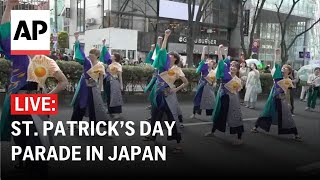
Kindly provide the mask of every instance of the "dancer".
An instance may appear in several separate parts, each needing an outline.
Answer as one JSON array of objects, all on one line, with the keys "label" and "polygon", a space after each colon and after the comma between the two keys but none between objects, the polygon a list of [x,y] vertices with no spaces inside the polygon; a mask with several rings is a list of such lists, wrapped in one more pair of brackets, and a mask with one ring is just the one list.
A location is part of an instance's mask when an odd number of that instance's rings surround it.
[{"label": "dancer", "polygon": [[239,77],[242,81],[242,88],[240,92],[239,92],[241,104],[244,104],[244,99],[246,92],[246,88],[245,88],[247,80],[248,74],[250,70],[247,66],[247,65],[246,61],[243,61],[242,63],[241,61],[239,73]]},{"label": "dancer", "polygon": [[[172,136],[168,136],[167,140],[177,140],[177,146],[174,151],[174,152],[178,153],[182,151],[182,149],[179,145],[181,140],[181,133],[178,116],[180,110],[176,94],[179,91],[183,88],[187,86],[188,81],[185,76],[180,67],[176,66],[180,61],[180,57],[178,53],[171,52],[167,55],[166,47],[168,39],[171,33],[171,30],[166,30],[164,40],[162,44],[162,47],[153,64],[154,68],[158,69],[160,74],[157,76],[157,80],[155,86],[152,90],[151,94],[152,102],[152,116],[151,123],[152,129],[156,122],[162,120],[163,114],[166,114],[168,123],[175,122]],[[183,83],[179,87],[175,87],[174,83],[177,79],[181,79]],[[156,136],[148,136],[145,140],[156,140]]]},{"label": "dancer", "polygon": [[320,67],[316,67],[314,70],[314,74],[309,75],[307,83],[310,87],[308,91],[308,93],[307,106],[305,110],[308,111],[314,111],[316,104],[317,97],[319,92],[320,84]]},{"label": "dancer", "polygon": [[107,113],[104,107],[102,98],[101,93],[103,85],[103,79],[105,75],[105,68],[101,62],[99,61],[100,51],[94,48],[90,50],[88,58],[85,54],[83,50],[80,46],[80,43],[78,39],[79,33],[74,34],[76,40],[75,45],[75,58],[79,63],[83,65],[84,70],[79,82],[71,104],[72,104],[73,108],[73,113],[70,121],[81,121],[85,115],[88,109],[89,120],[94,122],[103,121],[108,121]]},{"label": "dancer", "polygon": [[[16,145],[21,147],[24,152],[27,145],[33,148],[36,146],[43,146],[48,147],[53,144],[52,137],[51,135],[47,136],[43,136],[42,129],[43,125],[43,121],[49,121],[49,117],[44,115],[10,115],[10,94],[25,94],[46,93],[45,84],[47,77],[54,77],[58,82],[57,86],[48,94],[56,94],[63,90],[67,86],[68,82],[65,76],[55,62],[55,61],[43,55],[30,56],[24,55],[11,55],[10,42],[10,31],[11,23],[10,17],[11,11],[15,6],[19,4],[19,0],[8,0],[6,3],[6,8],[4,12],[0,27],[0,53],[5,55],[6,58],[12,62],[12,72],[10,82],[3,106],[0,124],[1,136],[1,141],[11,141],[11,123],[15,121],[23,122],[24,121],[33,121],[29,128],[30,136],[26,134],[26,126],[22,125],[20,128],[22,132],[19,136],[14,136],[13,138]],[[28,173],[33,177],[26,177],[29,178],[34,178],[38,176],[41,178],[47,178],[48,169],[47,162],[41,161],[30,161],[22,162],[22,156],[19,156],[17,165],[15,165],[15,168],[28,168]],[[34,136],[35,132],[39,134],[38,136]],[[41,67],[37,65],[41,63]]]},{"label": "dancer", "polygon": [[[146,58],[145,63],[148,64],[152,65],[160,49],[160,46],[163,38],[160,35],[158,38],[158,41],[156,45],[151,45],[151,49]],[[149,91],[150,92],[151,92],[155,84],[157,78],[156,77],[158,74],[158,70],[156,69],[155,68],[151,79],[147,86],[145,87],[144,91],[145,93]],[[148,100],[151,102],[151,99],[149,94]],[[151,110],[151,105],[146,108]],[[149,120],[151,120],[151,117],[150,117],[146,119]]]},{"label": "dancer", "polygon": [[294,121],[291,114],[290,107],[290,93],[288,88],[292,86],[292,81],[289,77],[292,70],[291,66],[285,64],[282,68],[278,63],[278,56],[280,53],[280,49],[277,49],[275,56],[275,65],[272,71],[272,76],[274,80],[274,85],[270,93],[269,97],[267,101],[264,109],[262,113],[258,119],[255,126],[251,131],[254,133],[258,132],[257,128],[259,127],[268,132],[269,132],[272,124],[278,126],[278,134],[294,134],[294,139],[301,142],[301,138],[299,135]]},{"label": "dancer", "polygon": [[230,128],[230,134],[237,134],[238,136],[237,141],[234,142],[234,145],[239,145],[243,143],[242,138],[242,134],[244,131],[242,115],[241,111],[239,95],[238,93],[241,88],[241,80],[236,76],[239,72],[239,66],[238,62],[234,61],[230,63],[230,60],[228,59],[223,60],[221,52],[223,45],[219,45],[218,54],[219,61],[216,75],[217,79],[221,79],[221,82],[216,99],[212,119],[213,117],[213,127],[211,131],[205,134],[206,137],[214,136],[215,131],[218,130],[225,133],[227,123]]},{"label": "dancer", "polygon": [[216,64],[214,60],[209,57],[206,61],[205,56],[207,49],[206,45],[205,47],[204,45],[201,59],[202,59],[197,69],[197,73],[201,72],[201,78],[200,78],[198,87],[193,103],[194,103],[193,114],[190,118],[196,118],[196,114],[197,114],[201,115],[202,109],[206,110],[206,114],[207,116],[211,116],[213,111],[213,108],[215,100],[215,87],[216,83],[215,72],[216,74],[215,68]]},{"label": "dancer", "polygon": [[[292,81],[293,86],[291,87],[289,87],[290,97],[290,109],[292,116],[296,116],[294,114],[294,93],[296,90],[297,83],[299,82],[299,77],[298,79],[297,71],[294,69],[293,68],[289,76],[289,77]],[[291,66],[290,63],[289,66]]]},{"label": "dancer", "polygon": [[255,109],[255,105],[257,101],[257,95],[259,92],[260,94],[262,90],[261,88],[260,75],[256,65],[255,63],[251,64],[251,70],[248,75],[245,88],[246,88],[246,91],[244,101],[247,107],[251,109]]},{"label": "dancer", "polygon": [[121,60],[121,58],[120,54],[116,53],[114,53],[111,57],[112,64],[111,62],[111,64],[107,66],[107,74],[104,85],[104,92],[107,98],[107,101],[108,111],[111,117],[115,119],[120,119],[120,115],[122,112],[123,99],[122,98],[123,85],[122,76],[122,65],[120,64]]},{"label": "dancer", "polygon": [[300,79],[300,83],[302,87],[301,93],[300,96],[300,101],[307,102],[307,100],[308,94],[307,96],[309,87],[307,84],[307,81],[304,81]]}]

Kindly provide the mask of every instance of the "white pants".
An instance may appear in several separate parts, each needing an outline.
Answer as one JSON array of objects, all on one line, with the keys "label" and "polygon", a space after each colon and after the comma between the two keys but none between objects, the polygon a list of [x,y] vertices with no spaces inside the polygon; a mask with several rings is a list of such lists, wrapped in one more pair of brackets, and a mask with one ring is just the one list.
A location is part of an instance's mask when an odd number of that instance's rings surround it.
[{"label": "white pants", "polygon": [[307,90],[309,89],[309,86],[302,86],[302,91],[301,92],[300,99],[303,100],[308,97],[305,95],[307,94]]}]

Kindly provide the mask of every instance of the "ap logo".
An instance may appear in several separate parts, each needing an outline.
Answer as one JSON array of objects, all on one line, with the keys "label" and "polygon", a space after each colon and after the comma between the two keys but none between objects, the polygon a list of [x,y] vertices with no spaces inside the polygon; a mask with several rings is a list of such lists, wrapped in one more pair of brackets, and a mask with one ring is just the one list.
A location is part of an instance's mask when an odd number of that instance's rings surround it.
[{"label": "ap logo", "polygon": [[11,13],[11,54],[14,55],[50,55],[50,10],[12,10]]}]

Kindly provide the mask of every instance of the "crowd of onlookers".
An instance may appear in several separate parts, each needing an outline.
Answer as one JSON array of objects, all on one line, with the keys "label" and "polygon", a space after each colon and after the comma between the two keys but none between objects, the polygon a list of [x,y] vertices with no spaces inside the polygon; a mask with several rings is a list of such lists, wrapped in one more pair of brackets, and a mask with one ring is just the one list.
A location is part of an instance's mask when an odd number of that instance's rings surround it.
[{"label": "crowd of onlookers", "polygon": [[58,52],[60,51],[55,52],[57,51],[52,51],[50,56],[49,57],[54,60],[60,60],[69,61],[73,60],[73,58],[72,54],[68,53],[69,54]]}]

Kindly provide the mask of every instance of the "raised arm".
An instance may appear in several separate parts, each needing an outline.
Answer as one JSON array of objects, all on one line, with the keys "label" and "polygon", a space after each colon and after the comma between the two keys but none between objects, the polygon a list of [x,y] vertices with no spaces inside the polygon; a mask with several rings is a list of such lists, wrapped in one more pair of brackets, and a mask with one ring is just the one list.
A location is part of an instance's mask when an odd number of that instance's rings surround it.
[{"label": "raised arm", "polygon": [[163,40],[163,37],[159,36],[158,38],[157,45],[160,47]]},{"label": "raised arm", "polygon": [[[202,53],[201,60],[196,70],[196,73],[199,73],[203,71],[205,66],[205,60],[206,62],[205,57],[205,55],[207,51],[207,46],[204,46],[203,49]],[[206,66],[207,68],[208,68],[208,66]],[[207,70],[209,69],[207,69],[205,69]]]},{"label": "raised arm", "polygon": [[223,44],[219,45],[218,50],[218,61],[223,60],[222,53],[223,45],[221,45]]},{"label": "raised arm", "polygon": [[153,65],[152,64],[153,62],[152,57],[155,49],[155,45],[153,44],[152,43],[150,51],[147,56],[145,60],[145,63]]},{"label": "raised arm", "polygon": [[74,34],[75,40],[74,55],[74,59],[81,64],[83,64],[85,59],[86,58],[84,53],[80,46],[79,37],[79,33],[77,32],[75,33]]},{"label": "raised arm", "polygon": [[6,3],[6,8],[4,12],[0,26],[0,52],[6,56],[4,57],[8,60],[15,61],[15,60],[22,61],[26,61],[28,60],[28,56],[27,55],[21,56],[17,56],[11,55],[11,48],[10,43],[11,37],[10,39],[11,33],[11,26],[10,19],[11,11],[14,7],[15,6],[19,4],[19,1],[17,0],[8,0]]},{"label": "raised arm", "polygon": [[205,60],[205,56],[207,51],[207,46],[204,46],[202,51],[201,60]]},{"label": "raised arm", "polygon": [[111,58],[111,56],[106,46],[105,45],[106,39],[103,39],[102,42],[102,47],[99,59],[100,61],[101,62],[105,64],[110,65],[112,63]]},{"label": "raised arm", "polygon": [[278,49],[276,49],[275,54],[274,66],[271,73],[272,73],[273,79],[278,79],[283,78],[281,71],[281,63],[280,59],[281,51],[278,47]]},{"label": "raised arm", "polygon": [[2,21],[1,19],[1,24],[4,24],[11,21],[11,11],[14,7],[15,6],[19,4],[19,0],[8,0],[6,4],[6,8],[3,14]]},{"label": "raised arm", "polygon": [[168,28],[165,32],[165,36],[163,41],[161,49],[166,49],[169,36],[170,36],[171,32]]}]

